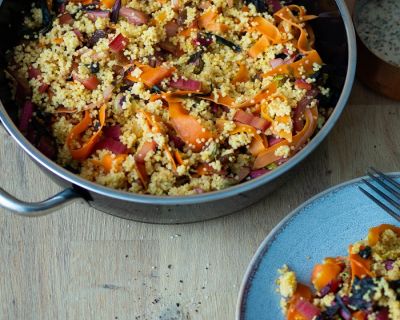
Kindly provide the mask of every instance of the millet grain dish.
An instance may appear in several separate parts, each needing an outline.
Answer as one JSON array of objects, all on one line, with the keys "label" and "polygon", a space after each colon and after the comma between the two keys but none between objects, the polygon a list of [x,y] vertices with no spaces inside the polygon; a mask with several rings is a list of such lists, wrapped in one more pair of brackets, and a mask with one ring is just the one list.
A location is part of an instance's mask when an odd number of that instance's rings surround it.
[{"label": "millet grain dish", "polygon": [[348,255],[343,257],[329,257],[324,259],[323,263],[315,265],[311,277],[311,281],[314,291],[297,281],[295,272],[291,271],[285,265],[280,271],[280,276],[278,280],[279,289],[282,299],[280,303],[287,320],[400,320],[400,227],[384,224],[370,229],[367,238],[349,246]]},{"label": "millet grain dish", "polygon": [[323,71],[323,63],[314,46],[314,35],[308,21],[318,18],[308,14],[303,7],[272,1],[268,4],[223,0],[95,1],[85,0],[34,6],[25,19],[25,26],[39,31],[28,34],[12,51],[7,73],[17,102],[21,107],[19,128],[41,151],[61,165],[89,180],[118,190],[157,195],[187,195],[219,190],[267,173],[286,161],[302,148],[322,125],[330,111],[318,106],[319,99],[331,93],[325,86],[326,75]]}]

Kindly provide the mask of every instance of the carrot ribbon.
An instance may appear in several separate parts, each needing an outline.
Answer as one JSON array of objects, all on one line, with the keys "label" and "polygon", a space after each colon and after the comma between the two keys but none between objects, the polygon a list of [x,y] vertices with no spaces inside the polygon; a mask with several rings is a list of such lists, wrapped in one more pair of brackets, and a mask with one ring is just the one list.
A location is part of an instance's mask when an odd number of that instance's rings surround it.
[{"label": "carrot ribbon", "polygon": [[73,127],[68,136],[66,142],[69,150],[73,159],[82,161],[88,158],[92,152],[102,133],[102,129],[105,124],[105,117],[106,105],[102,105],[99,111],[99,116],[100,128],[90,137],[88,141],[84,143],[82,147],[74,149],[74,142],[79,139],[82,133],[88,129],[92,123],[92,119],[89,111],[85,111],[85,115],[81,122],[74,127]]}]

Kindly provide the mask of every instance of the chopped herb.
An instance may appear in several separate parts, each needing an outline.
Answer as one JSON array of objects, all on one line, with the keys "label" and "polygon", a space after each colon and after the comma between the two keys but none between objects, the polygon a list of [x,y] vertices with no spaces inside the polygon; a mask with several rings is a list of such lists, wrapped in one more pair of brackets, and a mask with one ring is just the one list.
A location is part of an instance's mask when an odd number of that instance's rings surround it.
[{"label": "chopped herb", "polygon": [[223,45],[227,46],[233,50],[233,51],[237,52],[241,52],[242,50],[240,46],[235,44],[232,42],[222,37],[211,33],[207,33],[207,35],[210,35],[216,38],[216,42]]},{"label": "chopped herb", "polygon": [[157,86],[155,85],[149,90],[153,93],[160,93],[163,91]]},{"label": "chopped herb", "polygon": [[46,0],[41,0],[40,3],[42,14],[43,29],[48,29],[46,32],[52,27],[52,23],[53,17],[51,13]]},{"label": "chopped herb", "polygon": [[110,21],[116,23],[117,23],[119,15],[119,14],[121,7],[121,0],[116,0],[113,6],[112,11],[110,17]]},{"label": "chopped herb", "polygon": [[193,54],[189,57],[188,63],[195,63],[197,60],[202,58],[203,51],[199,51]]}]

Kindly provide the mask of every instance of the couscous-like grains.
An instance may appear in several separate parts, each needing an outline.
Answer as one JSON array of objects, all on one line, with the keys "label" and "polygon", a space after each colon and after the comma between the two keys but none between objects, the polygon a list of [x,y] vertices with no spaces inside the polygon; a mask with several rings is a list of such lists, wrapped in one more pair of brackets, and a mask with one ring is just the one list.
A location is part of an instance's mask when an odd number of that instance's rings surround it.
[{"label": "couscous-like grains", "polygon": [[350,245],[348,255],[343,257],[329,257],[324,259],[323,263],[314,266],[311,276],[311,281],[314,291],[307,286],[298,282],[296,278],[296,274],[285,265],[279,270],[278,287],[281,297],[281,304],[282,310],[288,320],[299,319],[322,320],[327,319],[338,320],[342,319],[365,320],[400,320],[400,228],[393,225],[384,224],[370,229],[366,239]]},{"label": "couscous-like grains", "polygon": [[25,26],[37,30],[51,17],[49,9],[54,11],[54,17],[46,29],[26,37],[10,53],[11,58],[7,70],[13,90],[21,104],[20,130],[46,155],[85,178],[108,187],[139,193],[159,195],[186,195],[219,190],[271,171],[292,156],[305,145],[325,119],[318,111],[318,96],[330,94],[320,73],[323,62],[313,47],[314,37],[308,21],[317,18],[308,14],[302,6],[281,4],[281,8],[258,8],[251,2],[214,0],[144,1],[134,0],[110,1],[72,0],[55,2],[48,10],[33,5],[31,15],[25,19]]}]

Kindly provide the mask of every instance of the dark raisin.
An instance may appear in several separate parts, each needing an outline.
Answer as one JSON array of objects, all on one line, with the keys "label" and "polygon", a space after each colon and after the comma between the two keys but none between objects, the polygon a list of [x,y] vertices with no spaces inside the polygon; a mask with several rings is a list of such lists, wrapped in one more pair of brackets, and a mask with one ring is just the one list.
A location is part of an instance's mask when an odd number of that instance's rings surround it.
[{"label": "dark raisin", "polygon": [[106,38],[107,36],[106,32],[102,30],[96,30],[93,34],[91,38],[87,41],[87,45],[90,49],[91,48],[96,45],[99,40],[103,38]]},{"label": "dark raisin", "polygon": [[98,73],[100,70],[100,68],[99,63],[92,62],[94,63],[91,63],[89,68],[90,68],[91,73],[94,74]]},{"label": "dark raisin", "polygon": [[287,58],[287,55],[283,53],[279,53],[281,54],[277,54],[275,57],[277,60],[279,58],[284,60],[285,59]]},{"label": "dark raisin", "polygon": [[371,247],[367,246],[366,247],[358,252],[358,254],[361,258],[366,259],[368,259],[371,255]]}]

